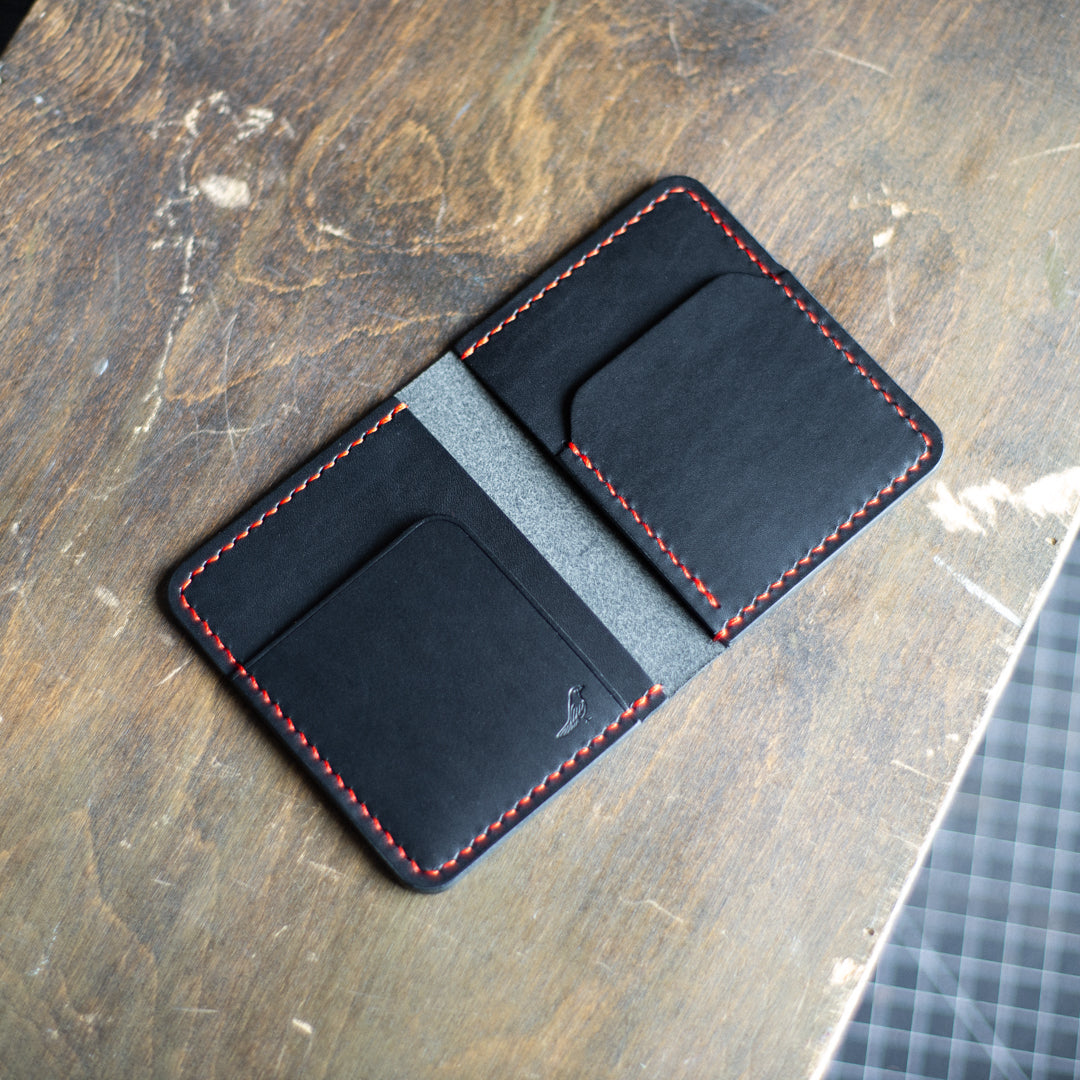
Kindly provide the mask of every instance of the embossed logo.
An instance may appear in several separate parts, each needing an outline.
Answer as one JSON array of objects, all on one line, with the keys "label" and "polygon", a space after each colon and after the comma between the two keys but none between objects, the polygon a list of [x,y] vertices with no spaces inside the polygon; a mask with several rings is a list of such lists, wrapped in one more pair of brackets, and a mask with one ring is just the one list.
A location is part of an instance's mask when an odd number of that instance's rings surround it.
[{"label": "embossed logo", "polygon": [[555,736],[557,739],[566,736],[576,728],[579,724],[588,720],[588,707],[583,695],[584,687],[580,685],[569,688],[567,699],[567,720]]}]

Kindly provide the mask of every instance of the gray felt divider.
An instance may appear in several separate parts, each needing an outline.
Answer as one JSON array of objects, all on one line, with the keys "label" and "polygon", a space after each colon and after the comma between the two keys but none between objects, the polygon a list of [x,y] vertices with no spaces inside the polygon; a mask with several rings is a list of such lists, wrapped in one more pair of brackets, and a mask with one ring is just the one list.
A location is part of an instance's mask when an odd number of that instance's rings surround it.
[{"label": "gray felt divider", "polygon": [[497,403],[453,353],[448,353],[396,394],[443,445],[607,627],[642,668],[670,694],[724,650],[630,551],[623,539],[603,521]]}]

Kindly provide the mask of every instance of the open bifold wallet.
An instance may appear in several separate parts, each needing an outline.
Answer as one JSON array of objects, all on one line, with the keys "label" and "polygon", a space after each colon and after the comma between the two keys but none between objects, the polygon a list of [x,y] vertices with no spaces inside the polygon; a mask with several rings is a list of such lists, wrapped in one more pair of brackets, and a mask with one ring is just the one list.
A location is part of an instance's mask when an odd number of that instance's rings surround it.
[{"label": "open bifold wallet", "polygon": [[706,189],[688,178],[669,178],[641,195],[458,342],[452,350],[187,558],[168,582],[169,600],[180,622],[404,883],[427,891],[448,884],[638,722],[935,465],[943,449],[939,430],[787,271],[772,259]]}]

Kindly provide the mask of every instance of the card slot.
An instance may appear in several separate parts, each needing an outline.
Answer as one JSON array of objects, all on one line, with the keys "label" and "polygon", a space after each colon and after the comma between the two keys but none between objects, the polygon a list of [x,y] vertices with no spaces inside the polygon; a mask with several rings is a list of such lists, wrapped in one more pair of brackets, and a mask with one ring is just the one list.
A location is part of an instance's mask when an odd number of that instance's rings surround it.
[{"label": "card slot", "polygon": [[320,767],[333,770],[396,845],[381,852],[400,873],[400,851],[423,871],[442,868],[578,749],[618,720],[628,706],[562,630],[467,527],[447,516],[430,516],[415,524],[247,664],[245,675],[281,709],[283,721],[317,751]]},{"label": "card slot", "polygon": [[634,341],[704,283],[725,272],[757,276],[771,260],[755,263],[744,254],[753,238],[734,221],[720,226],[716,200],[691,178],[675,176],[655,185],[554,263],[455,345],[455,350],[494,395],[550,453],[556,453],[566,443],[565,411],[574,387]]},{"label": "card slot", "polygon": [[[403,402],[389,401],[184,560],[172,576],[167,592],[174,612],[202,651],[225,673],[403,881],[423,890],[442,886],[643,714],[659,694],[634,658]],[[371,683],[356,680],[375,669]]]},{"label": "card slot", "polygon": [[558,457],[584,493],[625,533],[715,636],[728,640],[765,603],[773,582],[793,583],[820,562],[822,540],[854,531],[873,515],[884,490],[908,473],[927,448],[921,433],[903,419],[886,388],[849,361],[772,279],[723,274],[710,282],[576,389],[571,405],[570,442]]}]

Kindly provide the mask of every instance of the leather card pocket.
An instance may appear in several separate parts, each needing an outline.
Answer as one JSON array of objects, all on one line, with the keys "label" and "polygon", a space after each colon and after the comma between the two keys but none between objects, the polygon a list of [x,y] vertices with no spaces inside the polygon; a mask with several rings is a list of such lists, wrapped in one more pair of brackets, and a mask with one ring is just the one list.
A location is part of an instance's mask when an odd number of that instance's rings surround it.
[{"label": "leather card pocket", "polygon": [[637,662],[402,402],[388,401],[181,562],[168,585],[169,601],[182,626],[263,717],[268,725],[404,882],[421,889],[441,888],[647,712],[662,697]]},{"label": "leather card pocket", "polygon": [[582,489],[658,569],[714,633],[724,639],[769,599],[769,587],[814,565],[830,539],[853,531],[870,518],[882,493],[913,468],[927,448],[921,433],[902,419],[890,397],[833,346],[770,279],[726,274],[710,282],[578,388],[571,405],[570,442],[559,456]]},{"label": "leather card pocket", "polygon": [[247,671],[280,707],[290,726],[300,733],[356,797],[377,849],[399,873],[405,865],[419,880],[437,883],[488,841],[492,831],[506,830],[552,787],[568,759],[584,765],[588,752],[611,738],[626,710],[602,677],[466,528],[447,517],[429,517],[415,525],[246,665]]},{"label": "leather card pocket", "polygon": [[456,346],[461,358],[552,455],[557,456],[598,509],[618,527],[718,641],[727,643],[935,465],[942,452],[941,434],[926,415],[845,332],[792,275],[774,260],[705,188],[686,177],[671,177],[645,192],[527,286]]}]

